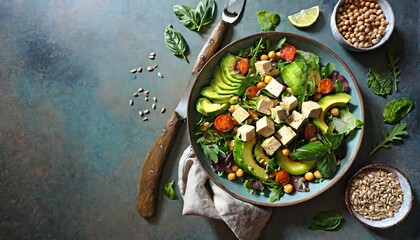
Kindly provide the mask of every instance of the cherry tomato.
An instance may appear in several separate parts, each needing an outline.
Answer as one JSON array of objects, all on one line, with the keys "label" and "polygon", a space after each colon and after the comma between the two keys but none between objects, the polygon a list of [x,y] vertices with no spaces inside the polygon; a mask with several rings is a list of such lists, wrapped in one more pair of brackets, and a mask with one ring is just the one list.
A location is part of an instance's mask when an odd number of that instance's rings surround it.
[{"label": "cherry tomato", "polygon": [[333,88],[333,83],[330,79],[326,78],[322,80],[321,80],[318,87],[321,93],[324,94],[328,94],[332,92]]},{"label": "cherry tomato", "polygon": [[235,70],[245,75],[248,71],[249,67],[249,63],[247,58],[242,58],[238,60],[235,66]]},{"label": "cherry tomato", "polygon": [[217,131],[222,132],[227,132],[232,128],[234,124],[233,120],[231,116],[227,114],[219,114],[215,119],[214,126]]},{"label": "cherry tomato", "polygon": [[290,181],[290,177],[289,173],[285,170],[280,170],[276,172],[276,174],[275,181],[281,185],[279,186],[283,186],[285,185]]},{"label": "cherry tomato", "polygon": [[316,132],[316,128],[315,128],[314,124],[310,123],[308,123],[305,127],[304,133],[305,139],[310,139],[315,136]]},{"label": "cherry tomato", "polygon": [[294,60],[296,53],[296,48],[292,45],[284,45],[280,50],[280,55],[279,53],[280,58],[287,62],[290,62]]},{"label": "cherry tomato", "polygon": [[251,86],[247,88],[245,92],[246,97],[249,99],[256,97],[258,92],[260,89],[256,86]]}]

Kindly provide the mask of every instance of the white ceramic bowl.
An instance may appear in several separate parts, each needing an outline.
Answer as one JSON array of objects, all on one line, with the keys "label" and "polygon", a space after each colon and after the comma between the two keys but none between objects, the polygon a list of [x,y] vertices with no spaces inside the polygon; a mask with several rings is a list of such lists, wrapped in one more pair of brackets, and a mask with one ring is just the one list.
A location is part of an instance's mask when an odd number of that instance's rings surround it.
[{"label": "white ceramic bowl", "polygon": [[[360,222],[364,225],[371,228],[376,229],[385,229],[397,225],[403,221],[408,215],[412,208],[413,197],[412,189],[410,183],[406,177],[402,172],[397,169],[387,165],[383,164],[370,164],[363,167],[359,170],[356,173],[349,181],[345,193],[345,202],[348,209],[353,216]],[[401,187],[404,194],[403,198],[403,202],[399,210],[395,213],[394,217],[386,218],[381,220],[375,221],[369,220],[364,217],[355,211],[350,200],[350,194],[351,184],[355,177],[365,171],[370,169],[381,169],[390,172],[394,173],[398,179]]]},{"label": "white ceramic bowl", "polygon": [[393,32],[395,21],[394,14],[392,9],[389,3],[385,0],[375,0],[379,5],[384,14],[386,19],[389,23],[385,30],[385,34],[379,42],[379,43],[367,48],[362,48],[356,47],[346,41],[346,40],[341,34],[338,29],[336,19],[337,12],[339,7],[345,4],[345,0],[339,0],[335,6],[333,11],[331,15],[330,26],[333,36],[337,41],[340,45],[351,51],[358,52],[364,52],[373,50],[378,48],[388,41]]}]

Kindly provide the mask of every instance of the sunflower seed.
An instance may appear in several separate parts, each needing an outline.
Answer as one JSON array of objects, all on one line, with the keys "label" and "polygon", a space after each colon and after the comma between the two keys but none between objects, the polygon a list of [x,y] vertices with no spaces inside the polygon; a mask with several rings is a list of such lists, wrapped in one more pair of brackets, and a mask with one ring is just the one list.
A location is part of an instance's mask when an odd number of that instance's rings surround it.
[{"label": "sunflower seed", "polygon": [[134,97],[138,97],[139,95],[136,91],[133,95]]},{"label": "sunflower seed", "polygon": [[163,75],[159,72],[157,73],[158,77],[163,78]]},{"label": "sunflower seed", "polygon": [[148,95],[149,93],[149,91],[146,91],[143,93]]},{"label": "sunflower seed", "polygon": [[148,66],[147,69],[150,73],[152,71],[156,68],[152,66]]},{"label": "sunflower seed", "polygon": [[149,108],[148,110],[147,108],[144,112],[144,114],[149,114],[150,112]]},{"label": "sunflower seed", "polygon": [[156,53],[154,52],[152,52],[148,55],[151,56],[156,56]]},{"label": "sunflower seed", "polygon": [[131,107],[134,103],[134,102],[131,98],[129,101],[129,105],[131,105]]},{"label": "sunflower seed", "polygon": [[166,112],[166,108],[164,106],[161,110],[161,113],[165,113]]},{"label": "sunflower seed", "polygon": [[142,67],[138,67],[140,68],[137,68],[137,72],[141,73],[142,71]]},{"label": "sunflower seed", "polygon": [[143,92],[145,90],[143,88],[139,88],[138,91],[139,92]]},{"label": "sunflower seed", "polygon": [[144,121],[148,121],[148,117],[144,117],[143,120]]},{"label": "sunflower seed", "polygon": [[158,68],[158,67],[157,63],[154,67],[154,68]]},{"label": "sunflower seed", "polygon": [[144,113],[141,111],[139,111],[139,115],[142,116],[144,116]]},{"label": "sunflower seed", "polygon": [[147,103],[149,101],[149,97],[145,97],[144,101],[145,100]]},{"label": "sunflower seed", "polygon": [[134,74],[135,73],[139,70],[135,69],[132,69],[130,72]]},{"label": "sunflower seed", "polygon": [[155,58],[155,56],[153,55],[149,55],[149,59],[152,60],[156,59]]},{"label": "sunflower seed", "polygon": [[154,102],[152,105],[152,109],[155,110],[156,108],[156,104]]},{"label": "sunflower seed", "polygon": [[157,103],[158,101],[156,97],[153,97],[153,101]]}]

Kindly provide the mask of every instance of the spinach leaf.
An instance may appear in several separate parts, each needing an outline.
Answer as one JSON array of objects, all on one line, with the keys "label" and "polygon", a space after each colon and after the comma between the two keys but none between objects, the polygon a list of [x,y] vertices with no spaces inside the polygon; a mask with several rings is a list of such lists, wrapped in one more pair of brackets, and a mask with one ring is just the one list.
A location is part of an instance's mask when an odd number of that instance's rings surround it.
[{"label": "spinach leaf", "polygon": [[395,125],[394,129],[387,135],[388,134],[384,134],[384,139],[380,142],[374,148],[369,154],[370,156],[374,154],[375,152],[381,148],[389,148],[391,143],[396,140],[402,140],[402,137],[408,136],[408,132],[406,130],[407,124],[405,123],[400,123],[396,125]]},{"label": "spinach leaf", "polygon": [[386,123],[393,124],[398,122],[403,118],[409,113],[411,109],[413,104],[412,101],[406,98],[401,98],[399,99],[395,99],[387,103],[384,110],[383,115],[385,124]]},{"label": "spinach leaf", "polygon": [[335,68],[335,64],[330,62],[328,63],[324,66],[321,69],[322,78],[326,78],[333,72]]},{"label": "spinach leaf", "polygon": [[172,180],[172,181],[164,185],[164,193],[169,199],[173,200],[177,199],[176,198],[175,192],[173,188],[174,180]]},{"label": "spinach leaf", "polygon": [[340,214],[333,212],[325,211],[321,211],[316,214],[311,220],[308,228],[311,230],[333,230],[337,228],[340,224],[343,218]]},{"label": "spinach leaf", "polygon": [[261,30],[264,31],[268,31],[272,30],[279,24],[280,20],[280,18],[278,14],[268,11],[262,10],[257,13],[257,18],[260,25]]},{"label": "spinach leaf", "polygon": [[400,58],[397,58],[395,55],[395,48],[391,48],[387,51],[388,67],[391,71],[391,76],[392,74],[394,84],[394,88],[395,92],[398,92],[397,83],[400,81],[397,79],[400,73],[399,67],[398,65]]},{"label": "spinach leaf", "polygon": [[191,30],[196,31],[200,31],[201,27],[208,24],[212,21],[214,14],[216,6],[214,0],[201,0],[195,10],[189,6],[180,4],[176,4],[173,8],[175,14],[184,26],[185,26]]},{"label": "spinach leaf", "polygon": [[164,37],[166,46],[170,49],[173,54],[177,56],[182,56],[189,64],[189,62],[185,54],[186,50],[187,50],[188,46],[185,40],[181,34],[173,29],[171,26],[167,26],[164,32]]},{"label": "spinach leaf", "polygon": [[293,153],[293,155],[296,159],[301,160],[312,160],[321,159],[325,157],[325,155],[329,153],[331,146],[329,143],[325,144],[325,145],[319,141],[315,141],[317,142],[311,142],[304,145],[296,149]]},{"label": "spinach leaf", "polygon": [[357,128],[357,120],[353,113],[346,109],[341,109],[339,112],[339,116],[337,117],[332,117],[332,119],[330,122],[330,126],[333,126],[333,129],[339,134],[344,134],[346,135],[350,133],[353,129]]},{"label": "spinach leaf", "polygon": [[383,96],[388,95],[390,95],[392,92],[391,79],[389,78],[389,74],[387,74],[379,72],[374,68],[370,69],[369,67],[369,71],[367,75],[368,77],[367,86],[372,89],[372,90],[375,94]]},{"label": "spinach leaf", "polygon": [[323,178],[329,178],[336,172],[337,168],[337,164],[336,157],[334,153],[335,152],[331,152],[327,154],[326,154],[324,158],[322,160],[318,160],[317,163],[317,168],[320,172]]}]

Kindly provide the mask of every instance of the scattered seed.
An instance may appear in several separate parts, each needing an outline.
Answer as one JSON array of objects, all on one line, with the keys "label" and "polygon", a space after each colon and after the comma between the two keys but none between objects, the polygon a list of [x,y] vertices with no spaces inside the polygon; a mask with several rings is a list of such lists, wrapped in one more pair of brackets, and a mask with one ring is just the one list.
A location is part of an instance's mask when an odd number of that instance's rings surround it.
[{"label": "scattered seed", "polygon": [[154,67],[155,69],[159,67],[158,66],[157,63]]},{"label": "scattered seed", "polygon": [[129,101],[129,105],[131,105],[131,107],[134,103],[134,102],[131,98]]},{"label": "scattered seed", "polygon": [[171,24],[168,25],[169,28],[173,28],[173,25]]},{"label": "scattered seed", "polygon": [[157,103],[158,101],[156,97],[153,97],[153,101]]},{"label": "scattered seed", "polygon": [[139,92],[143,92],[145,90],[143,88],[139,88],[138,91]]},{"label": "scattered seed", "polygon": [[148,121],[148,117],[144,117],[143,120],[144,121]]},{"label": "scattered seed", "polygon": [[158,77],[163,78],[163,75],[159,72],[157,73]]},{"label": "scattered seed", "polygon": [[148,66],[147,69],[150,73],[152,71],[156,68],[152,66]]},{"label": "scattered seed", "polygon": [[134,97],[138,97],[139,95],[136,91],[133,95]]},{"label": "scattered seed", "polygon": [[142,71],[142,67],[139,67],[137,70],[137,72],[141,73]]},{"label": "scattered seed", "polygon": [[144,113],[141,111],[139,111],[139,115],[142,116],[144,116]]},{"label": "scattered seed", "polygon": [[150,112],[149,108],[148,110],[147,108],[144,112],[144,114],[149,114]]},{"label": "scattered seed", "polygon": [[139,70],[137,69],[132,69],[130,72],[134,74],[135,73]]},{"label": "scattered seed", "polygon": [[154,52],[152,52],[148,55],[152,56],[156,56],[156,53]]},{"label": "scattered seed", "polygon": [[149,101],[149,97],[145,97],[144,101],[145,100],[147,103]]},{"label": "scattered seed", "polygon": [[149,59],[152,60],[156,59],[155,58],[155,56],[153,55],[149,55]]},{"label": "scattered seed", "polygon": [[149,91],[146,91],[143,93],[148,95],[149,93]]},{"label": "scattered seed", "polygon": [[164,106],[161,110],[161,113],[165,113],[166,112],[166,108]]},{"label": "scattered seed", "polygon": [[156,108],[156,104],[154,102],[152,105],[152,109],[155,110]]}]

